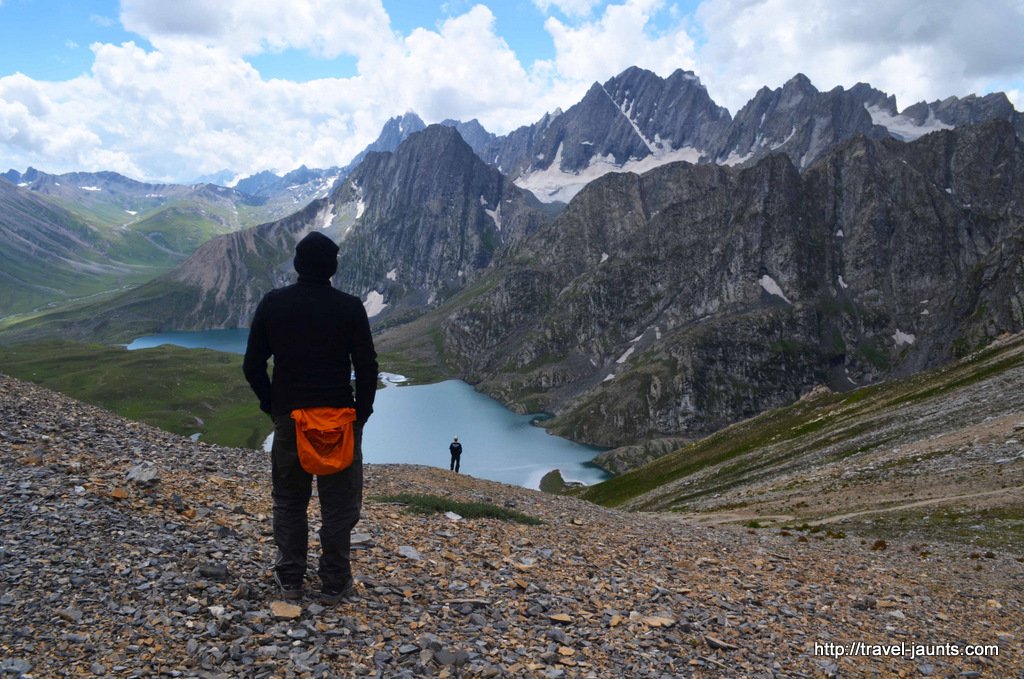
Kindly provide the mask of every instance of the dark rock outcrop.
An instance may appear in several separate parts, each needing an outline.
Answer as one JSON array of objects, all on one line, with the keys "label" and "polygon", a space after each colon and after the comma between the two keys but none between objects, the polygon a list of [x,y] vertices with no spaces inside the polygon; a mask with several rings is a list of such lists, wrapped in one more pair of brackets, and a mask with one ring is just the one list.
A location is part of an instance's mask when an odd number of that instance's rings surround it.
[{"label": "dark rock outcrop", "polygon": [[878,138],[888,136],[887,131],[874,125],[864,103],[865,92],[846,91],[838,87],[827,93],[819,92],[803,74],[797,74],[780,89],[762,88],[737,114],[726,134],[720,138],[708,158],[715,162],[732,164],[756,162],[770,153],[785,153],[799,170],[805,169],[839,142],[857,135]]},{"label": "dark rock outcrop", "polygon": [[589,185],[558,219],[519,245],[503,265],[480,284],[480,293],[440,322],[448,355],[478,387],[524,410],[555,410],[554,431],[598,445],[616,445],[658,436],[696,436],[797,398],[820,382],[838,390],[937,364],[1024,325],[1024,147],[1010,123],[997,122],[929,135],[913,143],[858,137],[838,147],[801,175],[787,155],[775,154],[746,169],[677,163],[641,175],[611,174]]},{"label": "dark rock outcrop", "polygon": [[546,217],[537,201],[475,155],[456,128],[437,124],[413,135],[393,153],[371,153],[339,189],[336,201],[361,204],[361,218],[344,242],[335,283],[340,288],[377,303],[399,308],[420,308],[440,302],[462,287],[477,271],[488,267],[501,247],[535,231]]}]

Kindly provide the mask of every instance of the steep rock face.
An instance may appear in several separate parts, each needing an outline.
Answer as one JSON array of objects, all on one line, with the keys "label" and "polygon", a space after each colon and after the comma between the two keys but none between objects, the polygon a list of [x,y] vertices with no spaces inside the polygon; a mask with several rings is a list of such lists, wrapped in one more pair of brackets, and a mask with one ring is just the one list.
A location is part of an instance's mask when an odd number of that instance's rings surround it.
[{"label": "steep rock face", "polygon": [[1024,118],[1002,93],[916,104],[899,113],[895,98],[860,82],[848,91],[839,86],[827,92],[818,91],[804,75],[799,73],[778,89],[762,88],[732,119],[728,111],[714,103],[695,74],[678,70],[666,78],[633,66],[602,84],[595,82],[582,100],[564,112],[557,110],[535,123],[494,139],[483,148],[471,141],[479,156],[545,202],[568,201],[589,182],[611,171],[645,172],[658,165],[680,160],[749,166],[771,153],[785,153],[802,172],[844,140],[860,135],[878,139],[890,137],[909,142],[933,131],[998,119],[1010,121],[1024,138]]},{"label": "steep rock face", "polygon": [[730,164],[755,162],[770,153],[785,153],[799,169],[805,169],[839,142],[857,135],[880,138],[888,133],[875,127],[861,97],[868,96],[874,99],[875,92],[846,91],[838,87],[827,93],[819,92],[804,75],[798,74],[779,89],[762,88],[737,114],[726,135],[720,139],[710,158],[715,162]]},{"label": "steep rock face", "polygon": [[343,244],[336,285],[365,299],[372,314],[389,305],[391,310],[435,304],[462,287],[474,272],[488,267],[500,247],[536,230],[545,217],[538,202],[476,156],[455,128],[436,124],[412,136],[393,153],[371,153],[340,188],[335,200],[359,205],[360,219]]},{"label": "steep rock face", "polygon": [[479,156],[484,157],[488,146],[497,138],[493,133],[489,132],[482,126],[478,120],[474,118],[467,122],[450,119],[443,120],[440,124],[449,127],[455,128],[463,139]]},{"label": "steep rock face", "polygon": [[998,92],[979,97],[972,94],[963,98],[951,97],[929,103],[921,102],[909,107],[902,112],[903,116],[922,126],[927,125],[930,118],[951,126],[958,126],[978,123],[990,120],[1006,120],[1013,124],[1019,136],[1024,136],[1024,116],[1015,110],[1012,104],[1003,92]]},{"label": "steep rock face", "polygon": [[820,382],[837,389],[935,365],[1002,332],[1023,328],[1024,152],[1009,123],[997,123],[931,135],[912,144],[861,137],[842,145],[802,175],[786,155],[772,155],[746,170],[672,163],[643,175],[611,174],[589,185],[557,220],[520,244],[501,269],[480,282],[479,294],[441,323],[446,349],[481,388],[525,410],[555,410],[555,431],[589,442],[611,446],[655,436],[695,436],[797,398]]}]

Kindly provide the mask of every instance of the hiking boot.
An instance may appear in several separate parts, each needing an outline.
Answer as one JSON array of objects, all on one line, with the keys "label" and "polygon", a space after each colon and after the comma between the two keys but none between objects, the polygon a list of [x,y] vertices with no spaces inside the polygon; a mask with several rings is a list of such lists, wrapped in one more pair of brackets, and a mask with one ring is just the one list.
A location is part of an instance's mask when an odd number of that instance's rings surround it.
[{"label": "hiking boot", "polygon": [[321,604],[332,605],[340,602],[352,604],[357,603],[360,599],[355,589],[353,580],[349,580],[344,587],[340,588],[332,587],[324,587],[321,592],[320,597]]},{"label": "hiking boot", "polygon": [[274,579],[279,589],[280,596],[285,600],[300,600],[303,596],[303,588],[301,583],[286,583],[282,581],[278,573],[274,571]]}]

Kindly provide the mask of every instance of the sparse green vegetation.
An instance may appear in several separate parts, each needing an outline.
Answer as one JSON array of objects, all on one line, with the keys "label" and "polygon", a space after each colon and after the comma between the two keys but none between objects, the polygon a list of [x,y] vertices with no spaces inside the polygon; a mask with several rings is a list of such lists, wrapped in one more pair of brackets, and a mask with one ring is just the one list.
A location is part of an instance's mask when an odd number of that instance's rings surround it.
[{"label": "sparse green vegetation", "polygon": [[395,495],[379,496],[372,496],[366,499],[374,503],[395,503],[405,505],[408,511],[418,513],[428,514],[444,512],[453,512],[466,519],[481,518],[493,518],[530,525],[542,525],[542,521],[538,519],[516,511],[483,502],[462,502],[432,495],[404,493]]},{"label": "sparse green vegetation", "polygon": [[1016,505],[984,509],[954,508],[921,508],[881,514],[875,517],[865,526],[864,533],[877,539],[879,543],[897,539],[911,539],[923,537],[970,545],[978,549],[1005,551],[1019,554],[1024,544],[1024,508]]},{"label": "sparse green vegetation", "polygon": [[77,399],[104,407],[120,415],[187,436],[199,433],[204,441],[225,445],[258,449],[272,429],[269,418],[258,409],[255,399],[241,372],[241,356],[213,351],[165,346],[130,352],[122,348],[55,340],[0,348],[0,371],[64,393]]}]

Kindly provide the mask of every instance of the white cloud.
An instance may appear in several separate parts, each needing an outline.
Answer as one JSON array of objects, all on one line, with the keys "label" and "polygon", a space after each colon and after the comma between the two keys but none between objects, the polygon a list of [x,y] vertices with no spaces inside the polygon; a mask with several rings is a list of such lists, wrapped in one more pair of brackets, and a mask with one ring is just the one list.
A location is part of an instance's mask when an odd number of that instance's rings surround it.
[{"label": "white cloud", "polygon": [[495,31],[495,16],[486,6],[477,5],[464,14],[444,21],[436,31],[419,28],[398,44],[374,57],[374,62],[360,61],[382,81],[368,86],[380,87],[379,97],[392,101],[393,111],[414,109],[429,122],[447,118],[478,118],[491,129],[507,129],[512,125],[543,114],[535,102],[544,95],[539,85],[524,69],[515,54]]},{"label": "white cloud", "polygon": [[[489,129],[502,131],[536,119],[545,112],[544,81],[526,72],[506,42],[496,34],[494,15],[482,4],[444,22],[436,30],[418,29],[405,37],[395,35],[381,9],[383,19],[344,24],[337,3],[287,3],[295,17],[276,35],[270,28],[286,4],[266,2],[248,5],[226,2],[209,11],[199,8],[187,22],[162,9],[165,5],[131,0],[122,6],[122,20],[153,43],[153,50],[132,43],[92,45],[95,60],[90,74],[66,83],[39,83],[23,76],[0,77],[0,154],[18,169],[30,164],[52,172],[111,169],[142,179],[181,181],[227,168],[246,174],[269,168],[282,173],[303,164],[316,168],[345,164],[378,134],[386,118],[413,109],[431,123],[447,117],[479,118]],[[360,31],[376,31],[374,39],[358,38],[358,75],[348,78],[328,78],[302,83],[263,78],[243,57],[252,50],[300,47],[329,57],[341,39],[339,30],[356,37]],[[220,37],[230,33],[234,37],[222,43]]]},{"label": "white cloud", "polygon": [[333,58],[343,54],[357,55],[375,49],[380,40],[390,40],[390,21],[379,0],[305,0],[301,2],[282,2],[278,0],[179,0],[171,4],[163,0],[122,0],[121,20],[126,29],[139,33],[158,47],[181,41],[216,47],[237,55],[249,55],[293,49],[308,50],[318,57]]},{"label": "white cloud", "polygon": [[[1005,89],[1020,109],[1024,79],[1024,44],[1016,34],[1024,21],[1024,9],[1015,0],[978,0],[940,4],[927,0],[873,0],[839,3],[828,0],[705,0],[693,16],[683,16],[675,3],[658,0],[533,0],[539,8],[561,13],[545,22],[555,56],[526,66],[501,36],[493,12],[482,3],[429,28],[398,35],[379,0],[238,0],[204,1],[122,0],[120,22],[147,42],[91,45],[95,60],[89,73],[65,82],[36,81],[20,74],[0,77],[0,155],[12,168],[32,165],[51,172],[112,169],[140,179],[183,181],[227,168],[246,174],[269,168],[282,173],[303,164],[316,168],[345,164],[377,135],[386,118],[413,109],[429,123],[446,118],[476,118],[498,134],[537,120],[544,112],[576,103],[593,81],[603,82],[633,64],[666,76],[679,67],[696,71],[715,99],[735,113],[762,85],[777,87],[798,72],[805,72],[820,90],[865,81],[898,97],[901,108],[919,100]],[[355,57],[357,75],[299,83],[262,77],[245,58],[290,49],[329,59],[342,55]]]},{"label": "white cloud", "polygon": [[621,4],[608,6],[601,17],[593,21],[569,25],[551,16],[544,25],[552,37],[556,51],[554,70],[562,79],[589,82],[602,82],[633,65],[643,67],[666,76],[678,68],[691,69],[694,64],[694,43],[682,24],[678,23],[665,32],[657,32],[653,26],[653,17],[666,8],[663,0],[627,0]]},{"label": "white cloud", "polygon": [[1024,5],[1015,0],[969,0],[953,3],[924,0],[864,0],[857,2],[834,2],[830,0],[704,0],[695,16],[707,41],[699,50],[698,71],[713,97],[735,113],[763,84],[776,88],[797,72],[804,72],[820,90],[866,82],[897,97],[900,109],[919,101],[990,91],[995,78],[1024,78],[1024,41],[1020,40],[1020,28],[1024,23]]}]

